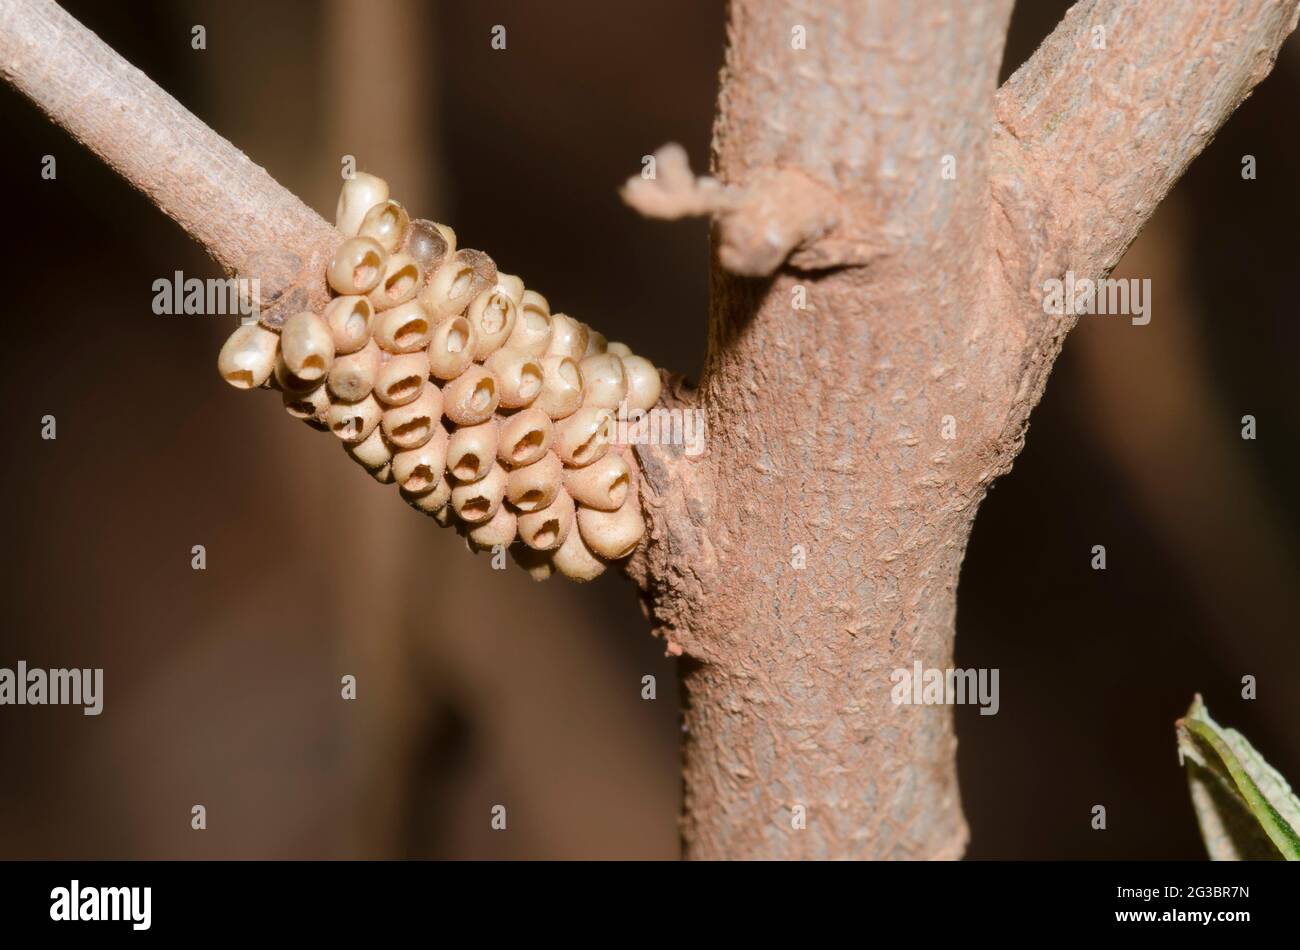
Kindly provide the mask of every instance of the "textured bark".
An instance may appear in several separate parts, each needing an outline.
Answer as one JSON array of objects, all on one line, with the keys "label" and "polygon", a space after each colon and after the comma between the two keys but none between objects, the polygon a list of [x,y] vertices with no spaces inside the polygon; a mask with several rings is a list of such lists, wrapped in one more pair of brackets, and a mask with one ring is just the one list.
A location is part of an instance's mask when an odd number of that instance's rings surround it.
[{"label": "textured bark", "polygon": [[[1044,319],[1041,306],[1043,280],[1072,270],[1077,277],[1095,278],[1110,273],[1164,196],[1245,97],[1271,71],[1283,41],[1295,29],[1300,9],[1296,0],[1160,0],[1086,0],[1075,5],[1040,48],[999,90],[996,107],[993,179],[995,245],[1000,273],[991,306],[1004,314],[1024,315],[1001,323],[1009,351],[1021,368],[1006,377],[1014,384],[1006,436],[1018,450],[1029,413],[1040,398],[1052,366],[1076,317]],[[1107,50],[1094,50],[1090,41],[1096,26],[1106,27]]]},{"label": "textured bark", "polygon": [[[1297,0],[1083,0],[1000,92],[995,86],[1011,1],[733,0],[713,156],[717,185],[702,190],[676,175],[677,199],[637,188],[639,207],[715,215],[713,287],[705,377],[697,391],[672,378],[663,402],[705,413],[708,452],[694,459],[671,446],[640,447],[648,539],[628,565],[656,629],[682,661],[687,692],[684,839],[690,857],[956,857],[967,840],[956,787],[951,710],[891,704],[889,672],[896,668],[951,666],[957,577],[975,510],[992,479],[1009,469],[1072,320],[1042,311],[1043,281],[1072,269],[1078,277],[1100,278],[1113,266],[1169,187],[1272,64],[1297,15]],[[333,229],[56,7],[44,0],[0,0],[0,71],[44,110],[153,199],[230,270],[260,269],[273,286],[318,301],[323,257],[338,238]],[[1105,27],[1106,49],[1093,49],[1096,26]]]},{"label": "textured bark", "polygon": [[[1103,277],[1192,158],[1270,67],[1296,16],[1296,2],[1083,2],[1000,91],[994,89],[1010,3],[838,4],[735,0],[714,145],[714,175],[730,193],[752,193],[775,169],[796,169],[836,196],[840,223],[766,280],[742,279],[715,262],[709,352],[701,390],[673,396],[708,414],[708,453],[694,461],[664,449],[643,449],[651,540],[633,568],[653,619],[674,652],[686,654],[685,844],[688,857],[955,857],[967,840],[956,786],[952,718],[946,706],[894,706],[889,675],[894,668],[951,667],[957,576],[976,508],[992,480],[1009,469],[1072,319],[1043,314],[1043,281],[1072,268],[1078,277]],[[867,265],[854,267],[844,248],[873,248]],[[806,27],[807,50],[791,50],[791,28]],[[714,247],[728,243],[728,221],[717,216]],[[1097,24],[1106,26],[1107,51],[1090,48]],[[955,158],[955,181],[940,177],[943,155]],[[796,544],[807,550],[804,570],[791,567]],[[807,310],[791,306],[796,287],[807,290]],[[806,810],[806,828],[793,827],[796,805]],[[946,416],[955,424],[955,439],[942,438]]]},{"label": "textured bark", "polygon": [[[684,834],[692,857],[959,856],[967,839],[957,793],[951,709],[891,705],[889,672],[919,659],[928,667],[951,667],[957,574],[976,503],[987,480],[1001,418],[972,374],[996,344],[993,334],[980,334],[990,120],[1010,3],[975,4],[954,0],[914,17],[905,5],[734,3],[715,140],[715,172],[727,183],[754,179],[767,169],[794,166],[839,196],[842,225],[833,242],[884,247],[870,265],[743,280],[715,267],[709,349],[699,400],[709,422],[698,514],[684,511],[691,528],[668,519],[665,550],[652,554],[655,573],[671,583],[656,586],[655,615],[689,657]],[[957,417],[959,441],[940,439],[942,416]],[[790,49],[794,24],[807,27],[807,50]],[[958,163],[955,181],[940,176],[945,153]],[[671,479],[650,478],[661,495],[677,490]],[[793,828],[796,805],[806,810],[806,829]],[[797,287],[807,294],[807,310],[793,309]],[[791,566],[798,545],[807,553],[804,569]]]}]

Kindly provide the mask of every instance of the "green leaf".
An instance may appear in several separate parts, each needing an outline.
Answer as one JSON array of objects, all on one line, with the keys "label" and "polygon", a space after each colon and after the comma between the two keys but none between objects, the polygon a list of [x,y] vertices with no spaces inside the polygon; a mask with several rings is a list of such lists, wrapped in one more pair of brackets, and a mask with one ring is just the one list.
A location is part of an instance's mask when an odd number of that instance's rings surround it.
[{"label": "green leaf", "polygon": [[1300,802],[1285,780],[1259,754],[1239,732],[1221,727],[1211,719],[1198,693],[1185,717],[1176,722],[1180,762],[1186,766],[1191,796],[1209,856],[1214,860],[1286,859],[1300,861]]}]

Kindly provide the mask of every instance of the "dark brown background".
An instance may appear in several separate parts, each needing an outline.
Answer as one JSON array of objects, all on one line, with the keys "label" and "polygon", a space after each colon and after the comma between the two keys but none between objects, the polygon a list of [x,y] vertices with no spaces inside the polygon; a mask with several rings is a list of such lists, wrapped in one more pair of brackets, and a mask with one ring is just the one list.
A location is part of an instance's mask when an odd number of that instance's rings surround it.
[{"label": "dark brown background", "polygon": [[[6,88],[0,95],[8,201],[4,402],[8,423],[0,665],[106,667],[106,709],[0,707],[0,857],[675,857],[678,790],[675,670],[651,637],[628,584],[611,575],[586,588],[494,571],[347,461],[334,440],[287,419],[273,394],[236,394],[212,369],[228,318],[154,316],[151,283],[176,271],[212,277],[215,269],[174,225]],[[980,513],[961,581],[957,665],[1001,669],[1001,714],[958,709],[963,792],[976,858],[1202,857],[1171,728],[1197,689],[1220,721],[1241,728],[1285,775],[1300,781],[1298,530],[1296,242],[1300,56],[1292,39],[1276,70],[1197,161],[1116,273],[1153,279],[1152,324],[1086,316],[1070,339],[1014,472],[995,487]],[[332,213],[342,154],[385,176],[414,212],[442,218],[560,306],[674,370],[699,372],[706,321],[705,226],[645,222],[620,205],[615,189],[658,144],[677,139],[704,164],[723,39],[723,9],[716,3],[314,3],[207,2],[102,4],[81,0],[68,9],[327,217]],[[1054,24],[1067,4],[1035,1],[1016,11],[1007,60],[1008,73]],[[489,830],[491,805],[508,805],[508,831]],[[359,677],[358,701],[340,700],[339,677]],[[208,831],[189,830],[192,804],[208,807]],[[43,414],[58,417],[58,441],[38,439]],[[1091,545],[1107,546],[1109,570],[1089,569]],[[208,570],[190,570],[190,546],[207,545]],[[1244,674],[1259,677],[1259,700],[1239,699]],[[1108,807],[1109,830],[1090,830],[1092,805]],[[1258,418],[1258,440],[1239,439],[1244,413]],[[57,180],[39,179],[42,155],[58,157]],[[492,25],[507,26],[507,51],[489,48]],[[658,677],[658,700],[639,698],[643,675]],[[1258,181],[1241,180],[1242,155],[1257,157]],[[193,24],[207,27],[207,50],[190,48]]]}]

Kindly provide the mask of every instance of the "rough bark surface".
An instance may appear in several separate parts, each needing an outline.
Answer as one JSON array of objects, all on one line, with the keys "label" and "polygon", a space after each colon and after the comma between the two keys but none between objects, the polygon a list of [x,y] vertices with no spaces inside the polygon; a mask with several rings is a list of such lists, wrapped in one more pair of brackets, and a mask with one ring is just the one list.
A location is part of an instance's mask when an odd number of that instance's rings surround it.
[{"label": "rough bark surface", "polygon": [[[990,472],[1001,420],[972,373],[996,342],[980,332],[991,108],[1011,3],[971,4],[954,0],[914,17],[906,5],[734,3],[714,146],[714,171],[725,183],[750,181],[772,168],[796,167],[839,196],[841,225],[832,242],[883,248],[870,264],[745,280],[715,266],[709,349],[699,400],[709,422],[700,511],[667,525],[668,548],[653,570],[669,582],[656,587],[655,615],[689,657],[684,836],[690,857],[959,856],[967,839],[958,799],[951,709],[891,705],[889,671],[919,659],[928,667],[951,667],[957,574],[974,508]],[[960,440],[941,440],[941,417],[957,417]],[[793,26],[806,28],[807,49],[791,49]],[[941,177],[943,155],[956,161],[956,179]],[[677,551],[689,533],[693,549]]]},{"label": "rough bark surface", "polygon": [[[705,413],[709,447],[696,459],[671,446],[640,447],[648,539],[628,565],[657,631],[682,661],[687,696],[683,835],[688,857],[957,857],[967,841],[956,785],[952,715],[944,706],[893,706],[891,669],[951,666],[957,577],[976,508],[992,480],[1009,469],[1072,320],[1043,314],[1043,281],[1072,269],[1078,277],[1101,277],[1116,263],[1162,196],[1271,65],[1296,20],[1298,0],[1083,0],[1001,91],[995,88],[1011,1],[732,0],[712,165],[726,201],[700,201],[694,211],[715,214],[713,289],[705,377],[696,391],[671,378],[663,402]],[[338,236],[318,217],[48,0],[0,0],[0,72],[157,203],[231,271],[261,271],[265,286],[319,301],[321,265]],[[664,196],[641,193],[647,208]]]},{"label": "rough bark surface", "polygon": [[[684,662],[686,709],[684,841],[688,857],[956,857],[967,838],[956,783],[952,716],[945,706],[894,706],[889,675],[895,668],[951,667],[957,577],[976,508],[993,479],[1009,469],[1072,319],[1043,313],[1043,282],[1072,268],[1078,277],[1104,277],[1181,172],[1269,68],[1296,18],[1296,2],[1082,2],[1001,90],[994,88],[1010,3],[836,4],[734,0],[714,145],[713,174],[730,191],[748,190],[775,169],[796,168],[836,195],[840,225],[766,280],[739,278],[715,258],[709,353],[700,390],[674,396],[708,414],[708,453],[693,461],[664,448],[643,450],[651,540],[634,567],[651,617]],[[874,248],[866,266],[854,266],[843,248]],[[806,28],[807,49],[790,48],[795,25]],[[944,155],[953,157],[955,179],[941,175]],[[1099,24],[1107,49],[1091,48]],[[806,293],[807,309],[794,308],[798,288]]]}]

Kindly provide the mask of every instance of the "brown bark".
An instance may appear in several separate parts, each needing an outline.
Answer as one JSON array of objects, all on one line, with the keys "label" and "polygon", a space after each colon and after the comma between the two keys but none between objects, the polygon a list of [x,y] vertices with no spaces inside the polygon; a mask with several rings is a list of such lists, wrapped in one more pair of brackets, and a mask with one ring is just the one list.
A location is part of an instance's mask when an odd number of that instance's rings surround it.
[{"label": "brown bark", "polygon": [[[951,667],[958,572],[977,505],[1023,444],[1026,421],[1073,319],[1043,314],[1043,281],[1072,268],[1078,277],[1100,278],[1115,264],[1163,194],[1272,63],[1296,16],[1296,3],[1253,2],[1220,9],[1201,3],[1080,2],[1035,56],[999,92],[994,85],[1010,3],[824,4],[735,0],[714,145],[714,174],[727,193],[752,195],[775,170],[796,169],[836,197],[837,227],[798,246],[789,266],[764,281],[737,277],[756,268],[715,264],[709,352],[700,392],[679,395],[708,414],[708,454],[696,462],[665,449],[643,449],[652,539],[634,567],[653,620],[686,662],[685,844],[688,857],[955,857],[967,840],[956,784],[952,716],[944,706],[894,706],[889,675],[894,668]],[[717,210],[714,248],[732,245],[728,210]],[[791,50],[791,28],[806,26],[807,50]],[[1091,49],[1096,24],[1105,25],[1107,51]],[[955,180],[940,176],[943,155],[956,159]],[[857,263],[844,249],[873,248],[865,267]],[[806,288],[808,309],[792,308],[795,287]],[[806,568],[791,567],[794,546],[806,549]],[[806,828],[792,827],[796,805],[806,810]],[[955,439],[942,438],[946,415],[955,423]]]},{"label": "brown bark", "polygon": [[[891,705],[889,671],[919,659],[928,667],[950,667],[957,572],[1002,421],[974,375],[996,345],[994,334],[981,333],[990,114],[1010,3],[975,5],[956,0],[915,18],[903,6],[734,3],[714,147],[716,174],[729,183],[792,164],[838,196],[841,224],[833,241],[885,248],[869,265],[744,280],[715,267],[709,350],[699,400],[708,420],[708,457],[696,465],[699,502],[676,515],[675,481],[649,475],[669,511],[658,519],[650,559],[656,618],[696,664],[688,667],[685,839],[691,857],[959,856],[967,839],[958,801],[951,709]],[[942,416],[958,419],[958,441],[941,440]],[[807,27],[807,50],[791,50],[791,27]],[[955,181],[941,176],[945,153],[957,161]],[[807,293],[807,310],[792,308],[797,286]],[[806,809],[806,829],[792,828],[797,805]],[[796,545],[807,552],[804,569],[791,567]],[[679,586],[656,580],[689,571]]]},{"label": "brown bark", "polygon": [[[928,4],[797,0],[733,0],[714,147],[715,186],[692,188],[677,175],[678,197],[629,192],[640,208],[713,213],[715,257],[706,372],[697,392],[674,380],[664,402],[702,410],[708,423],[708,452],[694,460],[672,446],[640,447],[649,538],[629,565],[656,629],[682,659],[687,692],[684,838],[690,857],[957,857],[967,840],[956,785],[951,710],[891,704],[889,672],[897,667],[951,667],[957,577],[975,510],[992,480],[1009,468],[1072,320],[1042,313],[1043,281],[1069,270],[1092,279],[1106,274],[1187,164],[1269,68],[1296,20],[1298,0],[1084,0],[999,92],[996,77],[1012,0],[936,0]],[[5,76],[172,215],[231,270],[277,259],[283,284],[318,279],[320,254],[336,240],[331,228],[59,10],[45,0],[0,0],[0,64]],[[1105,27],[1106,49],[1094,48],[1095,27]],[[792,46],[796,26],[804,29],[805,49]]]}]

